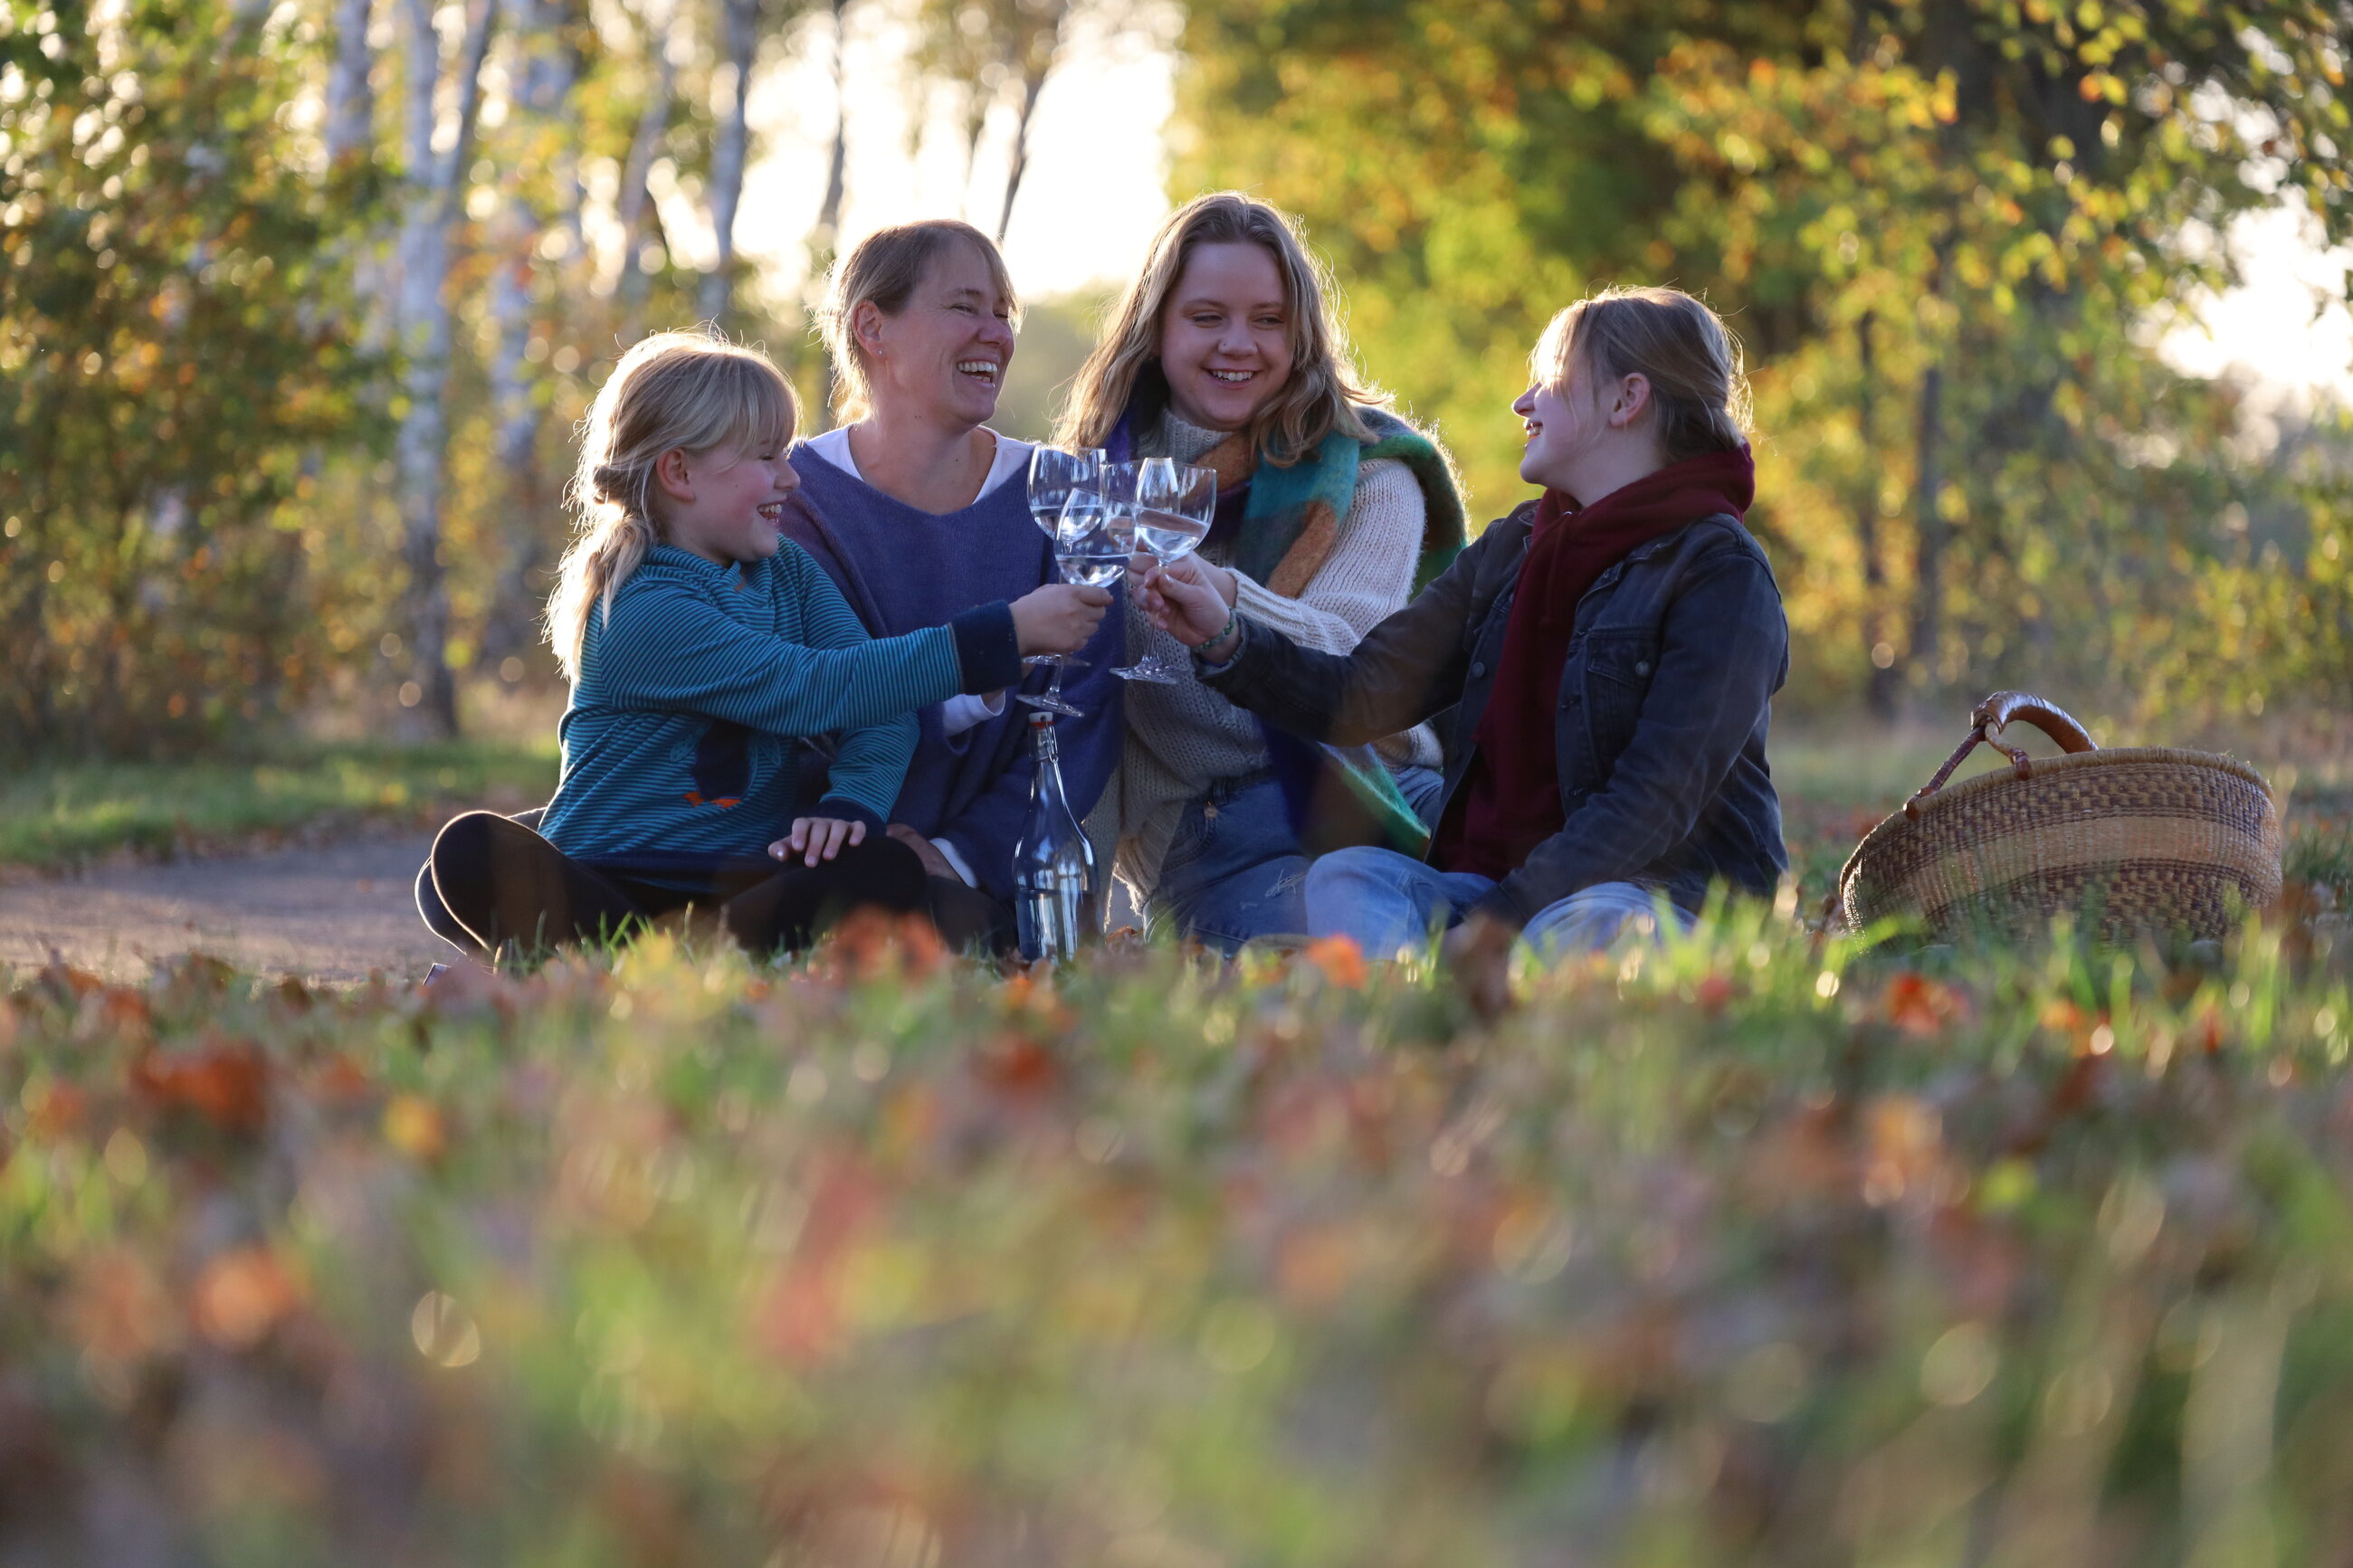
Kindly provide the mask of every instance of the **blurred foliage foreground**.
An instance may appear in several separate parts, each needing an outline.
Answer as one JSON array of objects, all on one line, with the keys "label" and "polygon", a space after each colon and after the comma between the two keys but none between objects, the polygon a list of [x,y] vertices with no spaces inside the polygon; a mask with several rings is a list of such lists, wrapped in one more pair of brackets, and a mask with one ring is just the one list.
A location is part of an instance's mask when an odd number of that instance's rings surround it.
[{"label": "blurred foliage foreground", "polygon": [[58,969],[20,979],[1,1011],[0,1560],[50,1563],[1055,1564],[2316,1562],[2353,1553],[2353,1088],[2348,955],[2309,930],[2250,929],[2204,969],[2060,944],[1976,958],[1900,957],[1809,937],[1786,909],[1719,914],[1689,943],[1520,976],[1521,1007],[1482,1028],[1425,973],[1368,971],[1345,943],[1229,971],[1162,950],[1107,951],[1047,982],[998,976],[869,927],[782,971],[648,939],[616,956],[417,991],[269,988],[194,957],[131,989]]}]

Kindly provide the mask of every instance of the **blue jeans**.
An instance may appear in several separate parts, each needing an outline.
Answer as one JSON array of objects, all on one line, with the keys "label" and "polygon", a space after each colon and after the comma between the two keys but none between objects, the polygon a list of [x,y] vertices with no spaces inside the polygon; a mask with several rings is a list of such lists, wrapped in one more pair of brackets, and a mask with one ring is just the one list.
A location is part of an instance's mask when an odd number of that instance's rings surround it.
[{"label": "blue jeans", "polygon": [[[1491,879],[1472,872],[1448,873],[1386,848],[1358,847],[1338,850],[1315,861],[1305,879],[1306,921],[1312,936],[1349,936],[1369,958],[1392,958],[1402,950],[1419,951],[1433,932],[1458,925],[1475,903],[1496,885]],[[1607,949],[1630,924],[1649,933],[1657,916],[1657,890],[1636,883],[1619,881],[1597,884],[1541,910],[1524,930],[1523,939],[1539,952],[1555,955]],[[1672,916],[1685,931],[1695,922],[1691,915],[1669,906]]]},{"label": "blue jeans", "polygon": [[1187,806],[1145,911],[1148,933],[1155,935],[1170,925],[1179,934],[1231,953],[1244,942],[1261,937],[1298,938],[1307,931],[1303,889],[1309,863],[1290,825],[1279,783],[1271,771],[1218,782]]},{"label": "blue jeans", "polygon": [[[1161,868],[1158,881],[1145,910],[1148,933],[1156,935],[1165,926],[1229,954],[1254,938],[1299,940],[1310,931],[1304,891],[1311,865],[1289,823],[1281,786],[1270,771],[1218,782],[1202,796],[1188,804]],[[1434,770],[1409,767],[1397,773],[1399,787],[1419,810],[1443,784]]]},{"label": "blue jeans", "polygon": [[1393,777],[1400,792],[1426,826],[1434,833],[1444,791],[1444,775],[1439,770],[1419,766],[1409,766],[1393,771]]}]

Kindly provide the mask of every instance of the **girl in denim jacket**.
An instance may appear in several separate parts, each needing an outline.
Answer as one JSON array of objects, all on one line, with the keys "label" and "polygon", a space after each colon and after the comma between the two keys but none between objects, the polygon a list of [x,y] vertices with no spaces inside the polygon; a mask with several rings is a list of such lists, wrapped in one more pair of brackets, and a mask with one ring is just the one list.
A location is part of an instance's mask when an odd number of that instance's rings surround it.
[{"label": "girl in denim jacket", "polygon": [[1439,826],[1424,861],[1378,848],[1345,849],[1315,861],[1305,888],[1313,934],[1350,936],[1373,956],[1390,957],[1440,932],[1449,956],[1503,950],[1517,937],[1551,950],[1606,947],[1625,927],[1692,922],[1714,884],[1770,897],[1788,863],[1765,752],[1770,700],[1787,675],[1788,628],[1769,563],[1742,521],[1755,496],[1745,377],[1738,343],[1713,310],[1672,289],[1611,289],[1567,308],[1550,325],[1533,355],[1533,383],[1512,405],[1526,426],[1521,476],[1545,491],[1489,528],[1444,574],[1345,656],[1314,651],[1227,607],[1184,562],[1146,576],[1136,596],[1149,616],[1191,647],[1203,682],[1293,733],[1343,743],[1390,732],[1454,710]]}]

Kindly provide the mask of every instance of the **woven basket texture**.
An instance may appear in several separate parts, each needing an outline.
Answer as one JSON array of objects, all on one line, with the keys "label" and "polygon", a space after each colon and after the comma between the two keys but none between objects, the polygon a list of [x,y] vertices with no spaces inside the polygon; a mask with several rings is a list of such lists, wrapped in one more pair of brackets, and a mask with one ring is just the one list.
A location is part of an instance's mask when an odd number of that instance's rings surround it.
[{"label": "woven basket texture", "polygon": [[2244,763],[2208,753],[2167,748],[2105,750],[2035,761],[2026,780],[2002,766],[1921,800],[1917,817],[1893,814],[1866,835],[1841,874],[1840,889],[1845,921],[1855,929],[1888,916],[1917,915],[1937,937],[1972,931],[2015,936],[2039,930],[2057,914],[2080,915],[2109,939],[2144,932],[2218,939],[2228,931],[2234,910],[2268,905],[2282,889],[2282,827],[2263,777]]}]

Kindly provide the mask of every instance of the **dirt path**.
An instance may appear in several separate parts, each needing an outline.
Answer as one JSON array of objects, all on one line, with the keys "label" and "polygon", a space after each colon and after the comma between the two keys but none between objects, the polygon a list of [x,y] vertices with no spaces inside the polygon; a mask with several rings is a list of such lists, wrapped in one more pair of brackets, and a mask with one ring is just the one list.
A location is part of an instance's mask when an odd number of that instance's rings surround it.
[{"label": "dirt path", "polygon": [[413,903],[412,880],[432,840],[429,834],[359,834],[332,844],[166,864],[115,867],[60,879],[17,879],[0,884],[0,965],[26,969],[47,962],[53,947],[71,963],[120,979],[143,980],[153,960],[197,950],[258,973],[329,982],[362,981],[377,969],[388,979],[415,979],[451,952],[424,929]]}]

